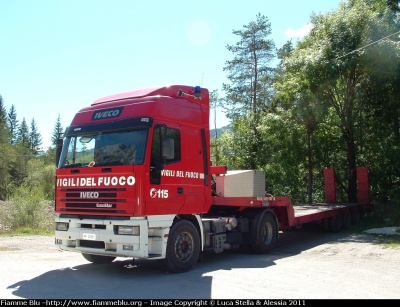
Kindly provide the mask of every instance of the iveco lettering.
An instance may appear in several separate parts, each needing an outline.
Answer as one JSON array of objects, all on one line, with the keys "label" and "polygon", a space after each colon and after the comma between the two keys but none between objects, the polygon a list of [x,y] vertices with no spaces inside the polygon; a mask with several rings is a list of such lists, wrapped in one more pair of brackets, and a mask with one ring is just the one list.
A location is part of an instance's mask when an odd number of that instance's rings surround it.
[{"label": "iveco lettering", "polygon": [[96,120],[108,118],[114,118],[119,117],[123,109],[123,107],[118,107],[118,108],[99,110],[94,112],[92,118],[92,120]]}]

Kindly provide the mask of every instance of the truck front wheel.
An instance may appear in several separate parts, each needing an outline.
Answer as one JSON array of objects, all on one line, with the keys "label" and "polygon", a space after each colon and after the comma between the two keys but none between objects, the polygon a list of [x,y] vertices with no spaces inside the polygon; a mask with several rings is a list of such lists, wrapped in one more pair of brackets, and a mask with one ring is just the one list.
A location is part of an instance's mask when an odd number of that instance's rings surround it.
[{"label": "truck front wheel", "polygon": [[200,239],[198,231],[192,223],[186,220],[181,220],[172,226],[168,238],[165,263],[168,271],[172,273],[181,273],[189,270],[197,263],[200,253]]},{"label": "truck front wheel", "polygon": [[82,253],[82,255],[86,260],[95,264],[100,264],[111,263],[114,259],[115,261],[116,257],[108,256],[95,255],[91,254]]},{"label": "truck front wheel", "polygon": [[262,217],[257,230],[256,235],[256,243],[251,245],[255,253],[262,254],[268,253],[272,251],[276,244],[278,235],[277,230],[277,226],[275,218],[271,214],[266,213]]}]

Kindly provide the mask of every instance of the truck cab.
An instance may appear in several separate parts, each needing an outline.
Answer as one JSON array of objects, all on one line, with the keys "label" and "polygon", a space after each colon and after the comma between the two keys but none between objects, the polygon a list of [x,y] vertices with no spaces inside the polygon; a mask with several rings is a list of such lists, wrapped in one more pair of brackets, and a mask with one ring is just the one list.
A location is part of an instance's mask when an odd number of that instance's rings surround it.
[{"label": "truck cab", "polygon": [[209,149],[207,145],[209,140],[208,123],[201,120],[208,117],[209,104],[208,93],[204,88],[200,98],[195,99],[192,94],[177,97],[178,93],[193,92],[195,88],[189,88],[182,86],[152,89],[147,91],[132,92],[101,99],[79,112],[64,133],[64,141],[57,172],[56,212],[62,214],[71,214],[112,215],[141,216],[167,214],[188,214],[208,212],[211,194],[209,168]]}]

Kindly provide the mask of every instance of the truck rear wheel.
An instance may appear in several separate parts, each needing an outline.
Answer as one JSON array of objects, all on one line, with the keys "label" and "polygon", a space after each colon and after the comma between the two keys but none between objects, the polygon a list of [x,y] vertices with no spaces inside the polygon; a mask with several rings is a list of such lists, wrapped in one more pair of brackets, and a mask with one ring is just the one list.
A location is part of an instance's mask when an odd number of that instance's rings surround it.
[{"label": "truck rear wheel", "polygon": [[268,253],[272,251],[275,246],[277,242],[277,237],[278,235],[277,230],[277,226],[276,221],[273,215],[266,213],[261,218],[261,220],[255,233],[256,235],[256,243],[251,245],[255,253],[262,254]]},{"label": "truck rear wheel", "polygon": [[82,253],[82,255],[86,260],[95,264],[101,264],[110,263],[117,258],[115,257],[109,256],[105,256],[90,254]]},{"label": "truck rear wheel", "polygon": [[343,218],[341,213],[339,211],[338,214],[330,217],[330,228],[331,232],[335,233],[339,232],[342,228],[343,224]]},{"label": "truck rear wheel", "polygon": [[327,217],[323,219],[323,227],[326,232],[331,232],[330,225],[330,217]]},{"label": "truck rear wheel", "polygon": [[356,224],[358,224],[360,221],[360,215],[361,217],[359,209],[355,208],[357,209],[351,210],[351,221],[353,225]]},{"label": "truck rear wheel", "polygon": [[351,215],[350,210],[349,212],[348,210],[343,213],[343,229],[346,229],[350,227],[351,225]]},{"label": "truck rear wheel", "polygon": [[169,272],[174,273],[181,273],[189,270],[197,263],[200,253],[200,239],[198,231],[192,223],[186,220],[181,220],[172,226],[168,238],[165,263]]}]

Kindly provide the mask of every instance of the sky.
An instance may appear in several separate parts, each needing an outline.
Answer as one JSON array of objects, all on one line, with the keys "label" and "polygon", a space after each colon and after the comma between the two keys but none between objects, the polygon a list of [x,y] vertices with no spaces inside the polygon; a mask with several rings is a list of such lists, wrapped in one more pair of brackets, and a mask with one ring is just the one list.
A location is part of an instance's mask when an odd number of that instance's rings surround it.
[{"label": "sky", "polygon": [[[144,1],[130,0],[0,0],[0,93],[7,111],[14,105],[19,123],[24,119],[29,127],[33,118],[42,138],[44,150],[51,146],[51,136],[59,115],[64,129],[68,126],[77,112],[101,97],[142,88],[177,84],[199,86],[212,90],[219,90],[222,98],[222,83],[228,83],[227,72],[222,70],[226,62],[233,59],[233,54],[227,50],[226,45],[233,45],[241,39],[232,30],[242,30],[260,14],[268,17],[272,32],[268,39],[272,39],[278,49],[290,39],[295,43],[311,30],[310,17],[312,13],[324,13],[338,9],[341,0],[248,0],[244,1],[204,0],[197,2],[184,0],[148,0]],[[218,128],[228,125],[229,121],[221,110],[217,110],[216,124]],[[214,128],[214,112],[210,113],[210,124]]]}]

